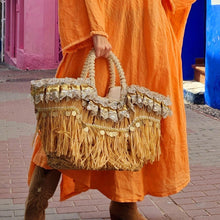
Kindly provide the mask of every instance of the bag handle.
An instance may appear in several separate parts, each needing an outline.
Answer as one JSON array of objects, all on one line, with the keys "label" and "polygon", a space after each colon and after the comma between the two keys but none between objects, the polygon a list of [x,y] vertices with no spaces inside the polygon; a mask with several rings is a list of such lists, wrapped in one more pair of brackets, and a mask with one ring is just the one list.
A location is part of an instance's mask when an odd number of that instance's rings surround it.
[{"label": "bag handle", "polygon": [[[115,66],[117,70],[119,75],[120,81],[121,86],[123,90],[126,90],[127,86],[127,85],[124,72],[122,68],[119,60],[112,51],[110,54],[108,58],[107,57],[110,76],[110,83],[109,88],[115,87]],[[93,48],[89,53],[85,61],[81,74],[80,78],[86,78],[87,74],[89,73],[89,77],[92,85],[95,89],[95,60],[96,58],[95,51]]]}]

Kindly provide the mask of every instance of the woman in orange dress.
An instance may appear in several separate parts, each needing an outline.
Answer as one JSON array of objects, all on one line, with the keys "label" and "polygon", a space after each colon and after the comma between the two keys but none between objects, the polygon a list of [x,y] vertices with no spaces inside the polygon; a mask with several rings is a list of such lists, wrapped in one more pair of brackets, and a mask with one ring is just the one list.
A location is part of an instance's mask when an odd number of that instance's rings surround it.
[{"label": "woman in orange dress", "polygon": [[26,219],[44,219],[48,200],[53,194],[57,186],[61,174],[62,177],[61,186],[61,201],[89,189],[97,189],[112,200],[110,209],[111,219],[141,220],[146,219],[137,212],[136,202],[144,199],[147,194],[161,197],[177,193],[185,187],[190,181],[186,131],[186,124],[183,97],[181,61],[181,51],[185,25],[192,3],[196,0],[162,0],[158,1],[146,0],[59,0],[59,26],[61,42],[63,50],[63,58],[58,68],[56,77],[71,77],[75,78],[79,76],[86,56],[91,48],[95,48],[97,58],[96,67],[96,86],[100,96],[105,96],[107,92],[109,77],[104,57],[108,57],[111,48],[119,59],[125,72],[128,85],[136,84],[170,97],[172,104],[173,115],[163,120],[161,126],[162,135],[161,142],[161,152],[160,160],[151,164],[146,164],[139,172],[117,171],[56,170],[52,170],[47,164],[47,160],[39,138],[37,138],[29,172],[30,191],[26,204]]}]

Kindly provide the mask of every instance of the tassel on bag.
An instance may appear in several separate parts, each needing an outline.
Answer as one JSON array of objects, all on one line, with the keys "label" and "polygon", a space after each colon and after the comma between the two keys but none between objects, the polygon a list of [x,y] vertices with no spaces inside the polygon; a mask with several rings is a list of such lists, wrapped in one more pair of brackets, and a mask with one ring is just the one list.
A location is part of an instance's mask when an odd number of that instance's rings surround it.
[{"label": "tassel on bag", "polygon": [[[49,166],[56,169],[75,169],[98,170],[121,170],[136,171],[141,169],[145,163],[152,163],[159,158],[161,153],[160,146],[160,139],[161,135],[160,126],[161,119],[171,115],[171,111],[168,106],[171,104],[169,98],[151,91],[146,88],[134,85],[127,86],[123,70],[116,56],[112,52],[108,59],[110,75],[110,93],[105,97],[98,97],[95,85],[95,51],[91,50],[85,62],[82,73],[80,78],[75,79],[71,78],[54,78],[31,81],[31,93],[34,100],[35,108],[37,119],[36,133],[40,135],[42,146],[47,156]],[[120,77],[121,87],[115,87],[115,69],[115,65]],[[86,77],[89,72],[89,78]]]}]

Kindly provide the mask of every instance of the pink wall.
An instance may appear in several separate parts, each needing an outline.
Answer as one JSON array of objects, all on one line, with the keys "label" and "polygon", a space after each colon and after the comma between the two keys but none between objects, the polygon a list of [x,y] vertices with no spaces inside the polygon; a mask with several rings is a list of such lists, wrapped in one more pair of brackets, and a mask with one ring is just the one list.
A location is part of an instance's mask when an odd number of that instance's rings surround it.
[{"label": "pink wall", "polygon": [[[57,19],[57,0],[40,0],[36,1],[30,0],[17,0],[16,12],[16,28],[14,29],[15,33],[15,38],[12,36],[14,31],[10,31],[9,37],[13,39],[9,41],[11,45],[13,40],[15,39],[15,57],[10,51],[6,51],[5,61],[10,64],[14,64],[16,66],[21,69],[53,69],[57,67],[58,63],[58,46]],[[16,2],[12,0],[8,0],[12,2]],[[12,24],[10,28],[12,28]],[[7,31],[7,24],[6,29]],[[6,17],[7,20],[7,14]]]}]

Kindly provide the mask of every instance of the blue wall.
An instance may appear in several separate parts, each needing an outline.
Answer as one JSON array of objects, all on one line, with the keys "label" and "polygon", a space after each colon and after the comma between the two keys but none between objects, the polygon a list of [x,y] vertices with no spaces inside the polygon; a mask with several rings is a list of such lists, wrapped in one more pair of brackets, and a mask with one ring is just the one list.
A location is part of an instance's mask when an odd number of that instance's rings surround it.
[{"label": "blue wall", "polygon": [[205,93],[205,100],[208,105],[212,107],[220,109],[220,5],[211,5],[211,0],[207,0],[207,10],[206,31],[206,72]]},{"label": "blue wall", "polygon": [[192,68],[192,64],[195,64],[195,58],[204,57],[205,57],[205,0],[197,0],[192,6],[191,12],[190,12],[186,27],[183,45],[182,55],[183,71],[183,79],[186,80],[192,80],[194,77],[194,72]]}]

